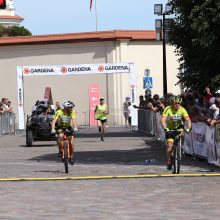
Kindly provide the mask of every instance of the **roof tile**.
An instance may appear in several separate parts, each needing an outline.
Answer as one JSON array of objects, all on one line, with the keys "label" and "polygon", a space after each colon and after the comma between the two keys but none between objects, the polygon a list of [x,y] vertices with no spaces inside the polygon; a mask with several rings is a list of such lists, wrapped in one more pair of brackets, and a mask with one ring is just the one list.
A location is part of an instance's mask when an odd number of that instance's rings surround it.
[{"label": "roof tile", "polygon": [[0,38],[0,45],[5,45],[26,44],[36,44],[55,43],[59,42],[59,43],[71,41],[72,42],[77,41],[83,42],[90,41],[111,40],[125,39],[134,40],[146,40],[155,41],[156,39],[156,32],[151,30],[115,30],[111,31],[106,31],[88,32],[74,33],[58,34],[40,35],[26,36],[8,37],[4,37]]}]

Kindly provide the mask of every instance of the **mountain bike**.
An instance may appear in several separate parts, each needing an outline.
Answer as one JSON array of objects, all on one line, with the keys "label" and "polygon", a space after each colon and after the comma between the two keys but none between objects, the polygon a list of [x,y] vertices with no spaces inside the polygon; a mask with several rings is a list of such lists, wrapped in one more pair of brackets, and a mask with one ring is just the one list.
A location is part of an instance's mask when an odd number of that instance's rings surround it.
[{"label": "mountain bike", "polygon": [[[73,138],[73,133],[75,132],[71,129],[73,128],[62,128],[62,130],[64,134],[63,140],[61,142],[62,156],[62,160],[64,164],[66,174],[67,173],[69,172],[68,164],[70,163],[72,166],[73,164],[74,159],[72,158],[71,157],[71,152],[72,150],[68,140],[69,137]],[[70,160],[72,159],[72,161]],[[73,152],[72,153],[73,155]]]},{"label": "mountain bike", "polygon": [[183,153],[183,147],[182,149],[183,143],[184,133],[185,132],[176,130],[172,130],[167,132],[171,133],[174,137],[173,152],[171,157],[172,165],[172,173],[175,174],[179,174],[180,172],[181,161]]}]

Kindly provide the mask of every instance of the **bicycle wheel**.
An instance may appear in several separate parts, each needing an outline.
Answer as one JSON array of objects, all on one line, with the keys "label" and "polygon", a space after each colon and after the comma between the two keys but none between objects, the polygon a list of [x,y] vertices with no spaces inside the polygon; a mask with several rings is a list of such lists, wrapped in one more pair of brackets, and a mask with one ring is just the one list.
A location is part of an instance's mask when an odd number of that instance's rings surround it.
[{"label": "bicycle wheel", "polygon": [[63,151],[64,155],[64,162],[65,172],[68,173],[68,143],[66,142],[64,142],[64,153]]},{"label": "bicycle wheel", "polygon": [[178,174],[180,173],[180,169],[181,153],[181,144],[179,141],[178,143],[174,150],[174,159],[173,164],[174,162],[173,167],[173,174]]}]

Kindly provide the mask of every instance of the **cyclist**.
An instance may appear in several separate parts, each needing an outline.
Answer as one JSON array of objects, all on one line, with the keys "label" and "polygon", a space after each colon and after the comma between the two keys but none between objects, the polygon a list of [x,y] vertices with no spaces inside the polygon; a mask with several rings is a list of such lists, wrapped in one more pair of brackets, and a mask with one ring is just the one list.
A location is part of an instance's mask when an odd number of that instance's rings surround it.
[{"label": "cyclist", "polygon": [[[52,122],[52,129],[51,133],[56,133],[56,129],[58,135],[57,140],[59,151],[58,156],[61,157],[62,155],[62,148],[61,141],[63,140],[64,134],[63,129],[66,128],[73,128],[73,131],[76,132],[78,131],[76,118],[76,114],[72,107],[76,106],[70,101],[64,101],[63,104],[63,109],[56,111],[56,113]],[[73,156],[74,150],[73,139],[73,135],[71,135],[67,137],[69,142],[71,151],[70,153],[71,157],[71,161],[70,161],[72,165],[74,164],[74,160]],[[55,131],[55,126],[57,122],[57,126]]]},{"label": "cyclist", "polygon": [[167,132],[170,130],[174,130],[179,131],[184,129],[184,121],[186,122],[186,126],[185,131],[188,132],[191,130],[191,121],[189,116],[185,108],[184,109],[181,105],[182,100],[180,96],[174,96],[172,97],[171,98],[171,105],[165,108],[162,115],[161,122],[163,129],[164,127],[166,141],[167,151],[167,169],[170,170],[172,169],[172,163],[171,159],[173,148],[174,139],[177,134],[177,132]]},{"label": "cyclist", "polygon": [[106,128],[107,120],[108,108],[106,104],[104,104],[104,99],[102,96],[100,99],[100,104],[96,106],[95,111],[94,109],[95,115],[95,117],[97,120],[99,132],[101,132],[101,141],[104,141],[104,136]]}]

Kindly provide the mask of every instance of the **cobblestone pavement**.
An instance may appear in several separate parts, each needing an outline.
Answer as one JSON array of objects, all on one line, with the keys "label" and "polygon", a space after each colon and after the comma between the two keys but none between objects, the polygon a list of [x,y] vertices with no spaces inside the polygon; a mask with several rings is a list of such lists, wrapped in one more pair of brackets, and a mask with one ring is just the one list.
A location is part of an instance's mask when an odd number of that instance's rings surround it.
[{"label": "cobblestone pavement", "polygon": [[[220,213],[218,202],[220,198],[219,187],[219,177],[172,177],[167,178],[127,179],[115,179],[64,181],[56,181],[0,182],[0,219],[98,219],[177,219],[208,220],[219,219]],[[165,154],[163,143],[144,137],[138,137],[135,132],[130,132],[123,128],[109,128],[105,142],[101,142],[95,129],[82,129],[75,141],[75,152],[76,164],[71,168],[68,175],[64,173],[64,167],[57,155],[56,142],[35,142],[33,147],[29,148],[25,146],[25,135],[0,137],[0,178],[19,177],[57,177],[103,175],[125,175],[154,173],[170,173],[164,168]],[[220,173],[220,168],[209,165],[204,161],[184,156],[182,169],[182,173]],[[153,159],[153,163],[145,163],[145,160]]]}]

